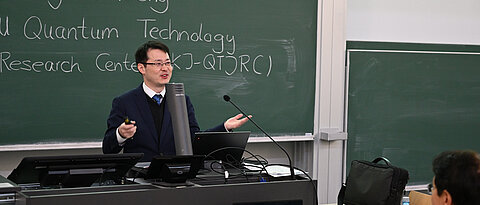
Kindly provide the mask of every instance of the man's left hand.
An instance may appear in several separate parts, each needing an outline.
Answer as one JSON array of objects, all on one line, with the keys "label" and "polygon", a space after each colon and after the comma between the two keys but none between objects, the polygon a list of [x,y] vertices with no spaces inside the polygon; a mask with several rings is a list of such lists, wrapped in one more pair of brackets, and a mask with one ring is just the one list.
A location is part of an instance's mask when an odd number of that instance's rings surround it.
[{"label": "man's left hand", "polygon": [[[224,126],[227,130],[231,130],[239,127],[246,123],[248,120],[248,118],[246,117],[242,118],[243,116],[243,114],[237,114],[236,116],[232,117],[225,121]],[[252,118],[252,115],[247,116],[249,117]],[[241,118],[243,119],[240,119]]]}]

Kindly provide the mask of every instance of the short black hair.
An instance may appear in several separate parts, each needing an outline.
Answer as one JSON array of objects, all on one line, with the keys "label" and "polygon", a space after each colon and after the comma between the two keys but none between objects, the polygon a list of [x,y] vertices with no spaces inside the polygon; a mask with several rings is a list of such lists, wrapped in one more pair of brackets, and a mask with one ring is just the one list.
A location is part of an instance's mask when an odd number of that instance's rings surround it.
[{"label": "short black hair", "polygon": [[444,190],[448,191],[452,197],[453,204],[457,205],[476,204],[480,204],[480,160],[479,156],[476,152],[467,150],[469,151],[448,151],[440,153],[433,161],[433,171],[435,175],[434,181],[437,191],[439,197]]},{"label": "short black hair", "polygon": [[138,48],[135,54],[136,63],[145,63],[148,59],[147,52],[151,49],[159,49],[165,52],[170,56],[169,47],[159,41],[149,41],[145,43]]}]

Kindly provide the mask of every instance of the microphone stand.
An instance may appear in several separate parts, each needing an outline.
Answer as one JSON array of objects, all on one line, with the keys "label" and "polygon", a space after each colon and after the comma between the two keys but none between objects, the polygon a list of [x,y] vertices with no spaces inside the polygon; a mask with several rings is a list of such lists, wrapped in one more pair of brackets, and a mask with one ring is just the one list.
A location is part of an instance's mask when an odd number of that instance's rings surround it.
[{"label": "microphone stand", "polygon": [[229,96],[228,95],[224,95],[223,97],[225,101],[229,102],[246,117],[247,117],[249,121],[250,121],[263,133],[283,151],[287,157],[288,158],[290,171],[291,179],[294,180],[295,178],[294,170],[293,167],[292,163],[291,158],[286,150],[279,144],[265,131],[254,121],[245,113],[232,101],[231,101]]}]

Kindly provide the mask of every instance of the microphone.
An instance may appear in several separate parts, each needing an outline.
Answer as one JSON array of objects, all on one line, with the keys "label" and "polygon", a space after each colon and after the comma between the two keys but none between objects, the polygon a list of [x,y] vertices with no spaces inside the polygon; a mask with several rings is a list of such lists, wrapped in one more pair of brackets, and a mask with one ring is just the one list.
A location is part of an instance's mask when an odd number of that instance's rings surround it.
[{"label": "microphone", "polygon": [[265,131],[258,125],[257,125],[255,121],[254,121],[241,109],[233,102],[231,100],[230,96],[226,95],[224,95],[223,98],[226,102],[229,102],[246,117],[247,117],[249,121],[250,121],[263,133],[283,151],[287,157],[289,162],[290,174],[292,179],[295,179],[295,176],[293,167],[292,163],[291,158],[286,150],[279,144]]}]

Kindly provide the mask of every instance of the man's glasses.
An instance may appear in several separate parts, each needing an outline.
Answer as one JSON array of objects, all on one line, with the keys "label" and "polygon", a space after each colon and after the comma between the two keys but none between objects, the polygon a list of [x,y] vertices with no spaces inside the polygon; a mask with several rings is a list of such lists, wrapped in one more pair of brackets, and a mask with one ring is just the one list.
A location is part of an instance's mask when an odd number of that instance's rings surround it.
[{"label": "man's glasses", "polygon": [[160,68],[164,66],[169,67],[170,67],[174,64],[172,62],[168,62],[160,63],[161,62],[151,63],[143,62],[142,64],[148,65],[152,65],[153,67]]},{"label": "man's glasses", "polygon": [[434,189],[433,184],[429,183],[431,184],[428,184],[428,188],[427,186],[428,190],[429,191],[427,192],[432,193],[433,189]]}]

